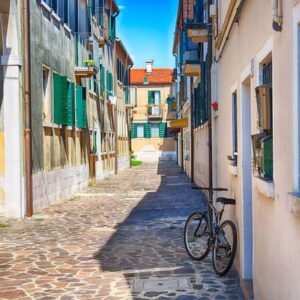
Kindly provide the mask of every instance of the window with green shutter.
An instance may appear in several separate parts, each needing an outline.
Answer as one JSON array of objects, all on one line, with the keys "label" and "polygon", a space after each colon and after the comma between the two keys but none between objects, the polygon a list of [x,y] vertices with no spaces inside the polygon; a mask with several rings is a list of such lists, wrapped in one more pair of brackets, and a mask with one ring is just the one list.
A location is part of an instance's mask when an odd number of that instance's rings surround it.
[{"label": "window with green shutter", "polygon": [[137,138],[137,124],[133,123],[132,125],[131,123],[131,138]]},{"label": "window with green shutter", "polygon": [[74,118],[74,99],[75,101],[74,92],[74,83],[70,82],[68,82],[66,77],[64,76],[60,78],[62,78],[62,91],[61,89],[62,95],[62,125],[69,126],[73,126],[75,125]]},{"label": "window with green shutter", "polygon": [[159,126],[159,137],[161,138],[165,138],[166,136],[167,123],[160,123]]},{"label": "window with green shutter", "polygon": [[86,88],[82,87],[81,85],[77,85],[76,88],[76,126],[79,128],[87,128],[87,124],[86,107]]},{"label": "window with green shutter", "polygon": [[153,105],[154,103],[154,95],[152,91],[148,91],[148,103],[149,105]]},{"label": "window with green shutter", "polygon": [[100,65],[100,96],[104,97],[105,92],[106,88],[105,83],[105,69],[103,65]]},{"label": "window with green shutter", "polygon": [[144,138],[151,138],[151,124],[149,123],[145,123],[144,126]]},{"label": "window with green shutter", "polygon": [[59,124],[63,123],[62,122],[62,115],[61,96],[61,76],[57,74],[54,73],[53,76],[53,103],[54,101],[53,106],[54,110],[53,111],[53,119],[54,123]]},{"label": "window with green shutter", "polygon": [[125,89],[125,104],[128,105],[130,104],[130,94],[129,89],[127,86]]}]

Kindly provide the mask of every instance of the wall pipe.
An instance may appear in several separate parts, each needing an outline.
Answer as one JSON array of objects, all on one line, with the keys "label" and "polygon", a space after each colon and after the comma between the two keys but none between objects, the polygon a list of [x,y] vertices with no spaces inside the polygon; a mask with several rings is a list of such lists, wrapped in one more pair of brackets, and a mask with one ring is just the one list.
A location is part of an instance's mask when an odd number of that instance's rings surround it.
[{"label": "wall pipe", "polygon": [[[210,13],[208,13],[208,41],[207,60],[207,64],[208,68],[207,75],[208,107],[208,133],[209,155],[209,189],[210,187],[209,196],[209,201],[213,201],[213,190],[212,192],[213,184],[213,164],[212,159],[213,161],[212,152],[212,115],[211,100],[212,96],[211,91],[211,77],[212,57],[213,53],[212,52],[212,44],[213,40],[212,35],[212,18],[210,17]],[[210,9],[210,5],[212,4],[212,0],[207,0],[208,10]],[[209,213],[212,214],[211,210]]]},{"label": "wall pipe", "polygon": [[32,179],[32,142],[31,119],[31,106],[30,71],[30,0],[23,0],[23,17],[24,43],[23,47],[24,55],[24,74],[23,72],[24,80],[24,157],[25,168],[26,202],[26,216],[31,217],[33,213],[33,202]]}]

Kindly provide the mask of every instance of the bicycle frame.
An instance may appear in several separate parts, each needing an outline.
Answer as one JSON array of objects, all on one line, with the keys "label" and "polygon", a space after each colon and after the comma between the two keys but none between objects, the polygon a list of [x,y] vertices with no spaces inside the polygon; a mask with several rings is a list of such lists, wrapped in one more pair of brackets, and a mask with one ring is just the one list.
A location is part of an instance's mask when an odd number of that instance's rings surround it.
[{"label": "bicycle frame", "polygon": [[212,239],[210,242],[211,246],[214,246],[215,242],[215,238],[224,212],[225,206],[224,204],[221,210],[217,210],[211,201],[208,201],[208,210],[207,214],[208,216],[209,230],[211,235],[211,239]]}]

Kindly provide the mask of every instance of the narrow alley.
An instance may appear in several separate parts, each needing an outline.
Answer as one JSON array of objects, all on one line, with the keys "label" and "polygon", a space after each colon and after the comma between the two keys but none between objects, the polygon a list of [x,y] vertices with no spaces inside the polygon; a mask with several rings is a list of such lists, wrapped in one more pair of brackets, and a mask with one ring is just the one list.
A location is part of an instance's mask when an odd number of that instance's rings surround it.
[{"label": "narrow alley", "polygon": [[30,218],[15,220],[8,220],[9,227],[1,229],[0,248],[0,299],[112,299],[176,299],[180,300],[201,299],[243,299],[239,287],[239,280],[233,268],[227,276],[221,278],[214,273],[210,255],[202,262],[191,261],[184,248],[183,237],[184,222],[191,212],[200,208],[205,209],[205,198],[198,191],[192,190],[190,181],[172,161],[158,163],[145,163],[138,167],[129,169],[115,177],[88,188],[83,194],[78,194],[71,200],[48,208]]}]

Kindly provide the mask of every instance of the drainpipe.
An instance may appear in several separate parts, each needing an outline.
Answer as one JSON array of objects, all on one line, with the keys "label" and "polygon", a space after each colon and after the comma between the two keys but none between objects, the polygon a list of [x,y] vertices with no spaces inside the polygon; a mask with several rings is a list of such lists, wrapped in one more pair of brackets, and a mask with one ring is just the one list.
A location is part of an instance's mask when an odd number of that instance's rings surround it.
[{"label": "drainpipe", "polygon": [[282,5],[282,0],[274,0],[272,1],[273,19],[273,29],[276,31],[281,31],[282,29],[283,18]]},{"label": "drainpipe", "polygon": [[191,182],[194,183],[194,118],[193,114],[194,106],[194,90],[193,86],[194,82],[193,83],[193,78],[190,78],[191,97],[190,102],[190,113],[191,127],[191,131],[190,135],[191,139],[191,146],[190,144],[191,150]]},{"label": "drainpipe", "polygon": [[[212,18],[208,16],[208,38],[207,67],[208,65],[207,71],[207,75],[208,107],[208,132],[209,154],[209,188],[212,189],[213,187],[213,170],[212,143],[212,118],[211,97],[212,97],[211,92],[211,78],[212,56]],[[209,201],[213,201],[213,194],[212,190],[210,190],[209,195]],[[207,2],[208,8],[209,10],[211,3],[212,5],[212,0],[208,0]],[[210,14],[207,15],[210,16]]]},{"label": "drainpipe", "polygon": [[32,143],[31,120],[31,102],[30,79],[30,16],[30,0],[23,0],[23,17],[24,39],[24,152],[25,173],[26,195],[26,216],[31,217],[33,213],[33,202],[32,179]]}]

